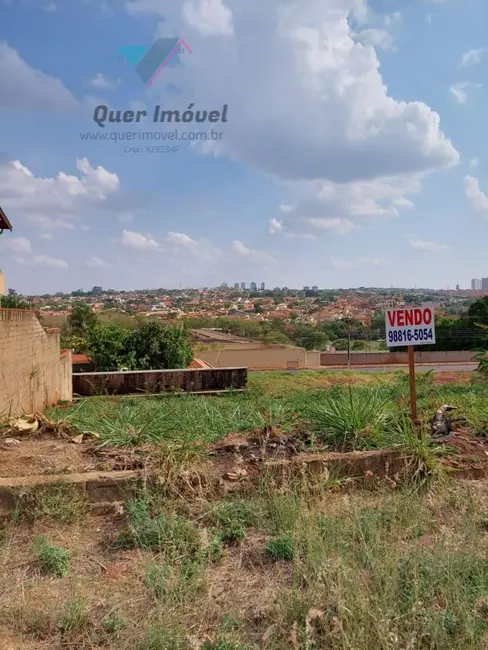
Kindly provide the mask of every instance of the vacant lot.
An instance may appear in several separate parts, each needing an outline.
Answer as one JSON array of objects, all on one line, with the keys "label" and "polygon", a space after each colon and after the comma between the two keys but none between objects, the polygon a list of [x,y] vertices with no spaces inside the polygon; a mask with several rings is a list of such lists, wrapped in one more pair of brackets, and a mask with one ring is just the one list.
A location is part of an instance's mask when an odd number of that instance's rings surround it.
[{"label": "vacant lot", "polygon": [[[80,432],[96,431],[104,444],[121,446],[153,442],[212,443],[235,431],[245,433],[268,426],[277,427],[288,433],[310,427],[320,434],[321,442],[338,447],[342,435],[346,436],[344,443],[359,449],[374,449],[398,441],[398,422],[408,411],[408,376],[403,372],[373,375],[346,373],[305,372],[294,375],[283,373],[251,374],[247,393],[213,397],[190,396],[125,397],[117,399],[93,398],[81,401],[73,407],[54,410],[49,415],[55,419],[68,419]],[[420,414],[426,421],[431,419],[436,408],[443,404],[450,404],[458,408],[460,415],[467,417],[472,430],[481,434],[488,425],[488,384],[469,382],[469,377],[460,373],[459,377],[449,377],[457,383],[442,383],[442,375],[423,374],[418,377],[418,405]],[[354,439],[354,432],[366,434]]]},{"label": "vacant lot", "polygon": [[466,650],[488,648],[487,485],[458,483],[419,492],[393,490],[374,494],[343,494],[339,491],[273,493],[265,489],[251,497],[210,502],[177,500],[151,491],[141,492],[139,499],[128,504],[128,518],[90,517],[83,503],[64,494],[52,494],[33,519],[11,522],[2,532],[0,548],[1,577],[0,647],[5,650],[78,649],[201,650],[289,650],[326,648],[342,650],[451,649]]},{"label": "vacant lot", "polygon": [[[94,515],[82,495],[65,486],[32,491],[0,530],[0,649],[5,650],[395,650],[488,650],[488,483],[455,481],[438,471],[425,472],[422,480],[400,488],[392,481],[376,492],[352,491],[345,481],[332,480],[322,483],[277,486],[265,481],[253,493],[215,497],[181,492],[170,480],[143,486],[119,515]],[[153,398],[90,399],[52,412],[50,417],[67,421],[79,432],[96,432],[100,437],[95,444],[126,449],[146,443],[163,444],[163,453],[179,450],[170,460],[181,468],[198,461],[208,444],[238,431],[244,434],[268,426],[293,433],[312,432],[320,446],[344,449],[367,449],[410,441],[410,449],[431,471],[442,451],[424,442],[413,444],[406,414],[408,380],[404,374],[374,375],[307,373],[293,375],[272,373],[252,376],[248,393],[222,397],[164,396]],[[488,424],[488,386],[460,376],[454,384],[426,375],[419,379],[419,409],[426,422],[441,403],[453,404],[466,419],[472,435],[482,440]],[[196,455],[189,451],[200,442]]]}]

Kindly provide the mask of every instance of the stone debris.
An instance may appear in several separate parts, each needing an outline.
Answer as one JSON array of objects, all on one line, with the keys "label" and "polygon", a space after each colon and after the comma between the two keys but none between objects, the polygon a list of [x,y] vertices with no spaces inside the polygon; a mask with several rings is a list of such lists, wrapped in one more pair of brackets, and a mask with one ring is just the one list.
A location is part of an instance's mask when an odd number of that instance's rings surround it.
[{"label": "stone debris", "polygon": [[2,441],[1,446],[3,448],[12,448],[20,446],[20,441],[16,439],[11,438],[7,438]]}]

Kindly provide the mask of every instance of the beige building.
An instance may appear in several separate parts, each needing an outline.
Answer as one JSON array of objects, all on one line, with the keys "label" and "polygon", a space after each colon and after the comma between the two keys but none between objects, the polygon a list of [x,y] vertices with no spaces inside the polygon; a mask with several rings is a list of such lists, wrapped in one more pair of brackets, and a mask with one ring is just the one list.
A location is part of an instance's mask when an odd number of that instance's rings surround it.
[{"label": "beige building", "polygon": [[5,277],[1,269],[0,270],[0,296],[2,296],[6,294],[5,283]]}]

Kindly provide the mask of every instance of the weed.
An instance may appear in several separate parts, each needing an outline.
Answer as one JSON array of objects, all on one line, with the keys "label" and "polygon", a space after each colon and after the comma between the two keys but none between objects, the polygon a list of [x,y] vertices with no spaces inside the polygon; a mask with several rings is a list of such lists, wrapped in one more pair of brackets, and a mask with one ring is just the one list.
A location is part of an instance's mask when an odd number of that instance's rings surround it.
[{"label": "weed", "polygon": [[198,531],[192,522],[184,518],[178,516],[159,514],[155,516],[151,516],[149,504],[141,499],[127,503],[127,509],[130,521],[130,530],[123,533],[117,538],[117,546],[125,548],[157,549],[164,552],[167,557],[183,555],[197,555],[202,548]]},{"label": "weed", "polygon": [[242,525],[236,522],[231,522],[223,527],[220,532],[220,539],[222,543],[232,544],[237,543],[246,539],[247,535],[246,530]]},{"label": "weed", "polygon": [[246,539],[247,535],[247,529],[257,525],[261,515],[257,501],[244,500],[242,499],[226,501],[216,506],[210,513],[210,521],[218,527],[218,537],[222,543],[233,544]]},{"label": "weed", "polygon": [[153,626],[148,628],[144,639],[137,650],[190,650],[184,634],[178,630],[176,630],[158,625],[159,626]]},{"label": "weed", "polygon": [[333,399],[327,398],[316,399],[309,407],[307,415],[318,438],[328,445],[344,451],[376,448],[389,443],[388,436],[393,418],[389,405],[389,401],[380,389],[369,391],[354,390],[349,386],[348,391]]},{"label": "weed", "polygon": [[168,592],[170,585],[171,570],[168,566],[163,564],[164,565],[152,565],[148,567],[144,583],[147,588],[157,600],[163,598]]},{"label": "weed", "polygon": [[213,642],[206,640],[201,647],[201,650],[246,650],[241,646],[237,645],[236,643],[223,640],[220,640],[216,642]]},{"label": "weed", "polygon": [[37,520],[46,517],[63,524],[70,524],[82,519],[86,516],[88,510],[86,496],[80,491],[70,486],[58,485],[26,491],[21,495],[17,517]]},{"label": "weed", "polygon": [[103,627],[106,633],[113,635],[117,634],[127,627],[127,623],[125,619],[122,615],[116,613],[112,613],[106,617],[103,621]]},{"label": "weed", "polygon": [[441,463],[441,456],[446,452],[445,447],[432,444],[425,430],[417,428],[408,417],[404,416],[395,424],[398,435],[399,443],[405,452],[407,457],[411,459],[409,462],[408,473],[412,484],[421,487],[435,479],[440,480],[445,476],[445,470]]},{"label": "weed", "polygon": [[55,544],[49,544],[44,536],[40,536],[34,539],[32,546],[32,550],[35,555],[40,568],[43,572],[55,575],[60,578],[65,577],[68,573],[70,557],[69,552],[59,545]]},{"label": "weed", "polygon": [[81,632],[90,622],[85,600],[81,599],[70,599],[66,605],[64,613],[61,618],[59,624],[59,629],[62,635],[72,635]]},{"label": "weed", "polygon": [[268,541],[265,548],[265,553],[275,561],[282,560],[293,560],[295,556],[295,541],[289,536],[283,535]]}]

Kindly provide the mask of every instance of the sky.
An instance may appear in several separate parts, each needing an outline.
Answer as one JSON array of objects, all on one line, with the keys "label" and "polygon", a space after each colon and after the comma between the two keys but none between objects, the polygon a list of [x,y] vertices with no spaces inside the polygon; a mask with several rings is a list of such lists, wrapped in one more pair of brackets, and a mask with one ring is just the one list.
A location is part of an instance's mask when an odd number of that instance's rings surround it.
[{"label": "sky", "polygon": [[[0,204],[14,227],[0,236],[0,263],[8,287],[27,294],[90,289],[95,285],[116,289],[200,287],[241,282],[293,287],[391,287],[468,288],[472,277],[488,276],[488,95],[485,82],[488,69],[487,0],[162,0],[0,0]],[[180,43],[170,57],[154,63],[148,83],[139,76],[136,64],[160,37]],[[152,122],[154,107],[177,112],[192,122]],[[133,120],[139,110],[140,122],[108,122],[108,114]]]}]

